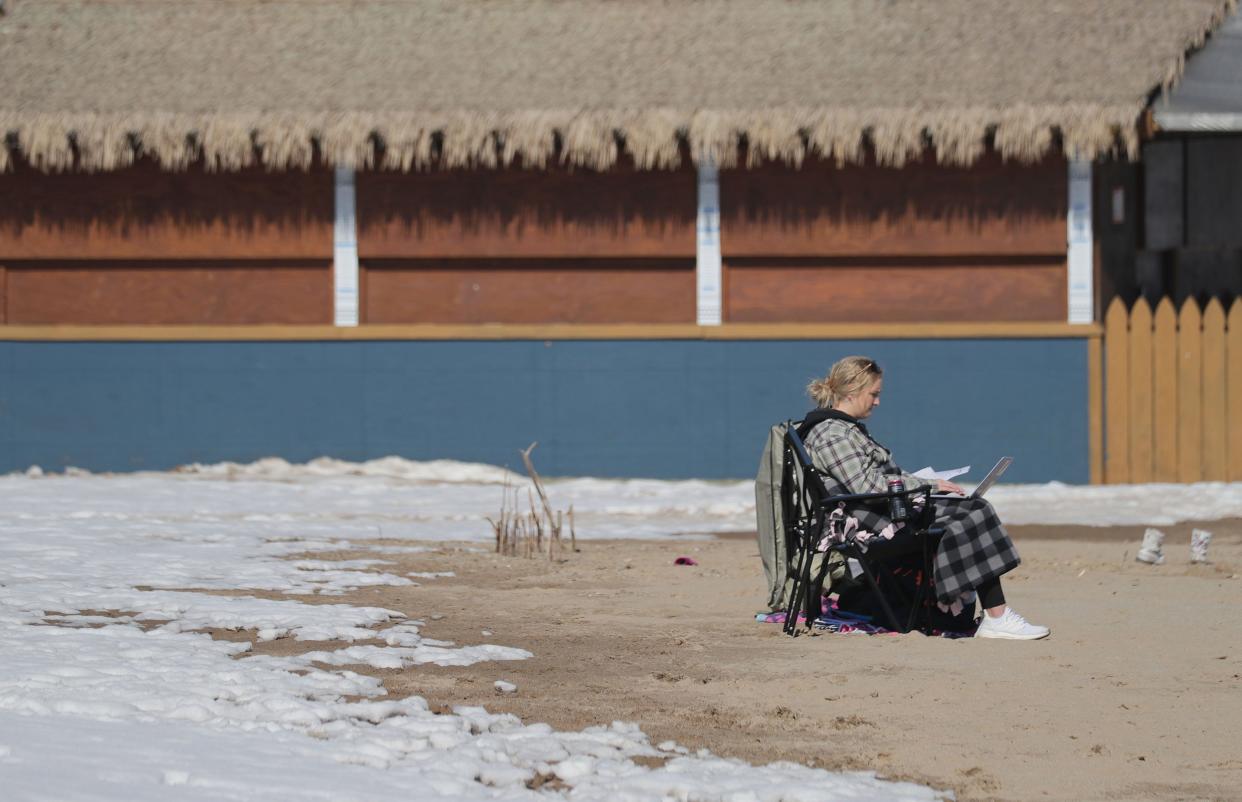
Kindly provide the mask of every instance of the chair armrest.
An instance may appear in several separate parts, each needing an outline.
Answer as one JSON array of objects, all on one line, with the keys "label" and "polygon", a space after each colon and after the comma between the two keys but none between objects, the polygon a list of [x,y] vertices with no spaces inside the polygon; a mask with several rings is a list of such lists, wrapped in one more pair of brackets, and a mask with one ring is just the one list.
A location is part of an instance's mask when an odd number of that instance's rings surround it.
[{"label": "chair armrest", "polygon": [[881,493],[846,494],[827,497],[823,500],[822,505],[834,505],[838,503],[861,502],[871,502],[889,499],[900,496],[910,499],[915,496],[922,495],[930,495],[933,489],[931,485],[921,485],[917,487],[898,491],[888,491]]},{"label": "chair armrest", "polygon": [[847,503],[877,504],[898,497],[905,497],[913,506],[913,498],[923,497],[923,503],[905,519],[921,530],[926,530],[933,520],[933,506],[931,502],[931,493],[933,489],[931,485],[921,485],[914,488],[881,493],[847,494],[827,497],[817,505],[820,509],[831,510]]}]

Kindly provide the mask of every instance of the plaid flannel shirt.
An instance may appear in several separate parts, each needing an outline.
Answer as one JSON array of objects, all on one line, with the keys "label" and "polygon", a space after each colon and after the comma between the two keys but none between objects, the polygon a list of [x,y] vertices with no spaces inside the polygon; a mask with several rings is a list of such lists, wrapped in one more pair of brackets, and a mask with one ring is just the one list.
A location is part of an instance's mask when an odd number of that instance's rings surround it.
[{"label": "plaid flannel shirt", "polygon": [[[946,606],[960,602],[962,595],[1007,572],[1020,563],[1020,557],[994,510],[986,500],[967,497],[953,500],[939,499],[934,501],[935,519],[944,531],[937,549],[933,571],[937,600]],[[901,474],[908,490],[928,483],[901,471],[892,460],[890,452],[870,438],[855,421],[830,418],[816,425],[804,440],[815,466],[839,486],[828,488],[831,493],[881,493],[887,490],[888,475]],[[858,529],[878,534],[891,524],[882,512],[861,505],[848,513],[857,518]]]},{"label": "plaid flannel shirt", "polygon": [[836,419],[829,419],[815,426],[805,439],[805,444],[816,467],[837,481],[843,492],[855,494],[888,492],[887,481],[889,475],[900,474],[907,490],[929,482],[904,472],[894,463],[890,452],[863,432],[857,423]]}]

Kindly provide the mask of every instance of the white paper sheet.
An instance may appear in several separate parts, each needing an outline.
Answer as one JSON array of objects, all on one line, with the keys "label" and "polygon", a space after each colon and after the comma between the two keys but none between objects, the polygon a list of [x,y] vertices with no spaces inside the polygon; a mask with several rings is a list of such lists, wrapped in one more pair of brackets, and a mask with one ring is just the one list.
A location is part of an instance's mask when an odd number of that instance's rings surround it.
[{"label": "white paper sheet", "polygon": [[970,471],[971,466],[968,466],[940,471],[937,471],[929,466],[923,468],[911,474],[917,477],[930,480],[934,479],[949,480],[966,473]]}]

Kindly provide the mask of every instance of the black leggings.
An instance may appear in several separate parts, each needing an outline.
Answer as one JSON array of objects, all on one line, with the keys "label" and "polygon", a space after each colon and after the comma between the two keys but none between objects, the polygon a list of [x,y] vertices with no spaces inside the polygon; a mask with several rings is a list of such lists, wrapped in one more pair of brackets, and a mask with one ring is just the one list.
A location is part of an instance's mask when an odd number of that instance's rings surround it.
[{"label": "black leggings", "polygon": [[1005,604],[1005,598],[999,576],[981,584],[976,590],[981,607],[985,610]]}]

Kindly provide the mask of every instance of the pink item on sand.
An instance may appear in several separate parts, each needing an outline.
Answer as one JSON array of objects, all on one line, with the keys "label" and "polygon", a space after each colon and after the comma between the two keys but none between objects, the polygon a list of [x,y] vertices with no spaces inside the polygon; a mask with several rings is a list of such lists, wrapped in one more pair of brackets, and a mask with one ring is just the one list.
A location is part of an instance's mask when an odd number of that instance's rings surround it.
[{"label": "pink item on sand", "polygon": [[677,565],[682,565],[693,566],[699,563],[691,557],[686,556],[682,556],[675,559],[674,564]]}]

